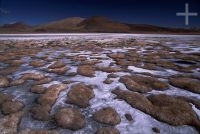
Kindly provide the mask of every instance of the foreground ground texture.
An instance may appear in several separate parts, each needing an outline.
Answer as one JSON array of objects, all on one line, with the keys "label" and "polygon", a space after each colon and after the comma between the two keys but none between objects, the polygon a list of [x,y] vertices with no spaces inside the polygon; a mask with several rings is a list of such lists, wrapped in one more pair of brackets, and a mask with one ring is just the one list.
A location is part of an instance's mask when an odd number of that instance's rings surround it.
[{"label": "foreground ground texture", "polygon": [[131,134],[172,133],[189,134],[197,134],[200,130],[200,42],[200,37],[186,36],[155,36],[112,34],[83,34],[79,35],[51,36],[47,35],[42,38],[42,35],[35,37],[30,36],[18,38],[13,37],[1,37],[0,46],[0,133],[7,134],[73,134]]}]

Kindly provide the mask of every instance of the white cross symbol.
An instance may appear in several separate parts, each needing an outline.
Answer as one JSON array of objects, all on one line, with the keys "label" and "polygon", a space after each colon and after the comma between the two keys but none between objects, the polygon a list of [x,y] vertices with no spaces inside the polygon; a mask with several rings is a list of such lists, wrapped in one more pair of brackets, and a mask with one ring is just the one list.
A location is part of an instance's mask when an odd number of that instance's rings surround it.
[{"label": "white cross symbol", "polygon": [[185,13],[176,13],[177,16],[185,16],[185,25],[189,25],[189,16],[196,16],[199,14],[195,13],[189,13],[189,9],[188,4],[187,2],[185,5],[185,11],[186,9]]}]

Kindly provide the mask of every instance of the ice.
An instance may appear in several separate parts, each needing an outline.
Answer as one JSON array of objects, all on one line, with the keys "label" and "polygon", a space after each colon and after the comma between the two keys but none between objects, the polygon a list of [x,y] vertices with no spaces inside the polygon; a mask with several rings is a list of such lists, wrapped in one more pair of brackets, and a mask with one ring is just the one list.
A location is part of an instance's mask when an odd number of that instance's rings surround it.
[{"label": "ice", "polygon": [[128,66],[128,70],[129,69],[135,72],[142,73],[146,73],[157,74],[161,72],[159,71],[151,70],[140,68],[133,66]]},{"label": "ice", "polygon": [[[152,133],[153,134],[152,128],[155,127],[159,128],[161,132],[161,133],[165,134],[172,133],[181,133],[185,134],[190,133],[194,133],[194,134],[198,133],[194,128],[187,126],[181,126],[177,127],[169,125],[165,123],[160,122],[153,118],[149,115],[142,112],[132,107],[128,104],[126,102],[114,99],[112,98],[115,97],[111,94],[108,93],[103,95],[106,97],[106,100],[91,101],[91,107],[94,111],[94,112],[104,107],[112,107],[117,111],[121,118],[121,123],[116,126],[116,127],[121,133],[126,134],[137,134],[139,133],[148,134]],[[130,114],[132,116],[133,120],[134,121],[127,121],[124,115],[127,113]],[[98,95],[101,96],[101,94]]]},{"label": "ice", "polygon": [[20,75],[28,73],[41,74],[41,72],[37,70],[25,70],[27,71],[23,71],[15,74],[16,75]]},{"label": "ice", "polygon": [[109,39],[101,39],[91,40],[99,43],[103,43],[114,42],[119,41],[119,39],[107,38]]},{"label": "ice", "polygon": [[[121,133],[126,134],[136,134],[140,133],[145,134],[153,134],[152,128],[155,127],[159,128],[162,134],[177,133],[185,134],[190,133],[198,133],[194,128],[186,126],[175,127],[158,121],[150,116],[134,108],[122,101],[118,101],[117,103],[114,102],[110,105],[114,106],[117,111],[120,114],[121,118],[122,119],[120,124],[115,127],[118,128]],[[132,115],[134,121],[130,122],[125,119],[124,114],[127,113],[128,113]]]},{"label": "ice", "polygon": [[180,72],[170,69],[166,69],[165,71],[173,75],[178,74],[179,73],[180,75]]},{"label": "ice", "polygon": [[[133,134],[142,133],[146,134],[153,133],[152,130],[153,127],[157,127],[162,131],[160,132],[165,134],[172,133],[181,133],[185,134],[190,133],[197,133],[195,129],[191,127],[187,126],[182,126],[176,127],[160,122],[156,120],[150,116],[138,110],[131,107],[130,105],[123,101],[121,101],[114,99],[115,95],[110,92],[117,87],[127,90],[125,86],[121,83],[118,82],[119,78],[113,78],[114,82],[111,84],[106,84],[102,83],[107,77],[108,73],[97,71],[96,73],[96,77],[94,78],[80,78],[83,76],[79,76],[72,80],[75,80],[83,82],[87,84],[97,85],[96,86],[93,90],[95,94],[95,98],[93,98],[90,102],[91,106],[90,109],[92,109],[93,113],[101,108],[110,106],[116,109],[116,110],[119,114],[121,117],[121,123],[115,127],[118,128],[121,133],[126,134]],[[134,120],[134,121],[130,122],[125,119],[124,114],[125,114],[127,113],[131,114]],[[121,73],[121,75],[125,75],[125,73]],[[177,91],[177,93],[181,93],[179,92]]]},{"label": "ice", "polygon": [[100,59],[101,63],[96,64],[97,66],[102,67],[109,67],[112,62],[115,62],[111,59],[105,60],[106,59],[102,60],[101,61]]},{"label": "ice", "polygon": [[31,59],[32,58],[28,56],[26,57],[22,57],[21,60],[25,62],[29,62]]},{"label": "ice", "polygon": [[102,82],[107,78],[107,74],[109,73],[98,71],[96,71],[95,76],[97,77],[85,77],[80,75],[70,78],[70,80],[75,81],[84,82],[84,83],[89,85],[89,84],[93,85],[97,85],[101,87],[102,87]]},{"label": "ice", "polygon": [[57,33],[51,34],[45,33],[47,34],[0,34],[0,40],[48,40],[63,39],[67,39],[75,41],[76,40],[80,41],[83,40],[90,40],[102,42],[110,41],[118,39],[138,38],[140,39],[151,40],[147,38],[168,38],[181,39],[188,38],[192,39],[200,37],[200,35],[175,35],[157,34],[130,34],[112,33],[71,33],[65,34]]},{"label": "ice", "polygon": [[[200,48],[198,44],[194,45],[188,43],[176,42],[167,42],[165,43],[164,44],[164,45],[169,47],[173,49],[174,50],[179,51],[183,53],[196,53],[200,52]],[[196,40],[199,40],[199,38],[196,38]],[[187,39],[189,40],[188,37]]]},{"label": "ice", "polygon": [[34,69],[32,70],[21,71],[21,70],[16,72],[16,74],[15,72],[13,76],[15,79],[19,78],[24,74],[32,73],[35,74],[43,74],[41,71],[35,70]]},{"label": "ice", "polygon": [[150,92],[148,93],[151,94],[165,94],[175,96],[183,96],[191,98],[195,98],[199,100],[200,100],[200,96],[198,94],[190,92],[190,91],[185,90],[171,86],[170,86],[168,90],[161,91],[153,90]]},{"label": "ice", "polygon": [[136,52],[141,53],[147,52],[146,51],[146,49],[142,47],[141,47],[139,51]]},{"label": "ice", "polygon": [[163,71],[150,70],[142,68],[140,68],[133,66],[128,66],[128,69],[134,71],[132,72],[143,73],[149,73],[155,75],[168,76],[177,74],[179,74],[177,73],[182,74],[177,71],[175,71],[171,69],[166,69]]},{"label": "ice", "polygon": [[76,52],[70,53],[72,52],[70,52],[65,55],[67,56],[77,56],[77,55],[81,56],[90,55],[91,53],[91,51],[80,51]]},{"label": "ice", "polygon": [[70,70],[67,72],[69,73],[73,72],[77,72],[77,67],[75,66],[70,66]]},{"label": "ice", "polygon": [[108,50],[114,53],[118,53],[119,52],[123,53],[128,51],[128,48],[108,48],[104,50]]},{"label": "ice", "polygon": [[193,109],[196,113],[199,118],[200,118],[200,110],[195,107],[196,106],[192,104],[192,107]]},{"label": "ice", "polygon": [[25,116],[21,119],[20,124],[19,124],[21,129],[27,129],[25,128],[40,130],[40,129],[44,129],[48,128],[51,129],[55,128],[53,123],[50,123],[46,121],[47,122],[35,120],[29,115],[27,115]]},{"label": "ice", "polygon": [[149,43],[154,43],[159,44],[160,42],[159,41],[151,40],[144,40]]},{"label": "ice", "polygon": [[50,66],[54,64],[56,61],[51,61],[53,62],[50,62],[47,64],[39,68],[43,69],[46,69]]},{"label": "ice", "polygon": [[42,85],[47,88],[53,85],[57,84],[61,84],[61,82],[57,81],[51,81],[50,83],[44,84]]},{"label": "ice", "polygon": [[192,50],[182,51],[184,53],[200,53],[200,47],[194,48],[196,47],[192,48],[189,48]]},{"label": "ice", "polygon": [[115,74],[119,76],[120,77],[126,75],[130,75],[130,73],[128,72],[116,72]]}]

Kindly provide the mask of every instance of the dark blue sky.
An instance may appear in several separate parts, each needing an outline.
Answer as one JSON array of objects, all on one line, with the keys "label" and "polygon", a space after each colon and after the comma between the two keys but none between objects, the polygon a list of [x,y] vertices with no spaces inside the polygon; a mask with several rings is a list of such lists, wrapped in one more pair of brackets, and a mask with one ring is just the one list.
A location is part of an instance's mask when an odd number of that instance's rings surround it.
[{"label": "dark blue sky", "polygon": [[172,0],[0,0],[0,24],[17,22],[18,21],[24,22],[28,24],[35,25],[48,22],[50,21],[57,20],[69,17],[81,17],[100,16],[104,16],[112,19],[118,21],[130,23],[150,24],[162,26],[177,27],[185,27],[185,17],[176,17],[176,12],[185,12],[185,3],[189,3],[189,11],[198,13],[198,17],[189,17],[189,26],[200,26],[200,0],[176,0],[178,1]]}]

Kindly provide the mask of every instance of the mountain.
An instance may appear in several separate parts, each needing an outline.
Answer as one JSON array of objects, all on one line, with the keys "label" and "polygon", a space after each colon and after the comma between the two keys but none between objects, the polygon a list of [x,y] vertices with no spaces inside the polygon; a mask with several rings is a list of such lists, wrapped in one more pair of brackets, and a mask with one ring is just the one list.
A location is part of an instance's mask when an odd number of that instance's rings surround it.
[{"label": "mountain", "polygon": [[73,17],[71,18],[67,18],[62,20],[50,22],[45,24],[40,25],[35,27],[34,30],[39,32],[41,31],[46,32],[50,31],[48,32],[57,32],[57,31],[61,32],[74,31],[79,30],[79,27],[77,27],[78,24],[85,20],[84,18],[77,17]]},{"label": "mountain", "polygon": [[139,32],[146,33],[191,33],[200,32],[200,31],[188,29],[178,28],[171,28],[156,26],[144,24],[128,24],[130,28],[131,31],[135,33],[141,33]]},{"label": "mountain", "polygon": [[83,20],[82,22],[78,24],[78,26],[84,28],[86,31],[91,32],[130,32],[130,27],[128,25],[114,21],[111,20],[107,18],[98,16],[93,16],[95,17],[92,17],[88,19]]},{"label": "mountain", "polygon": [[159,34],[159,33],[180,34],[200,34],[200,30],[198,29],[190,29],[172,28],[162,27],[144,24],[130,24],[118,22],[105,17],[97,16],[92,16],[94,17],[86,18],[88,19],[77,17],[68,18],[61,20],[55,21],[44,24],[42,24],[35,26],[30,26],[26,24],[19,22],[11,24],[6,24],[2,26],[0,26],[0,33],[61,33],[73,32],[86,33],[90,32],[119,33],[155,33]]},{"label": "mountain", "polygon": [[49,23],[40,25],[35,28],[35,31],[40,32],[57,32],[55,31],[64,32],[129,32],[129,26],[126,26],[128,25],[113,21],[107,18],[98,16],[96,16],[86,19],[78,17],[68,18],[63,20],[51,22]]},{"label": "mountain", "polygon": [[31,32],[33,28],[33,27],[21,22],[15,22],[17,23],[8,24],[4,24],[4,25],[0,27],[0,32],[2,33],[6,33],[21,32]]}]

